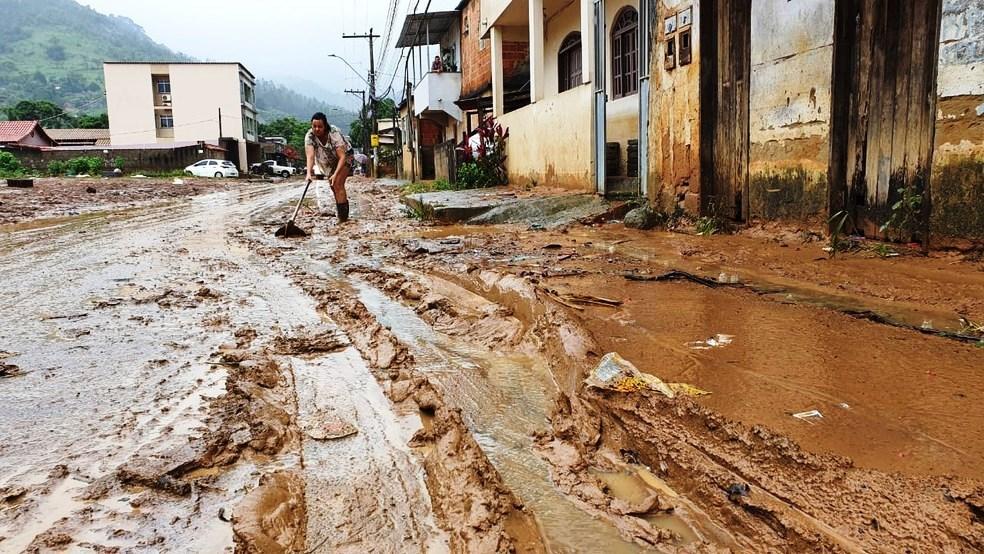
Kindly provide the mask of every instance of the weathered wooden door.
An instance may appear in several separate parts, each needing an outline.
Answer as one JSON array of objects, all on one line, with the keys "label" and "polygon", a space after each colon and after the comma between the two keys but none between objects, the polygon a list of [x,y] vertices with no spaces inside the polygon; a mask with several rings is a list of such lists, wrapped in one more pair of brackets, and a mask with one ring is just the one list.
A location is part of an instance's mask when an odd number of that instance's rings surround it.
[{"label": "weathered wooden door", "polygon": [[941,7],[941,0],[836,0],[830,178],[830,214],[846,209],[854,226],[868,236],[883,236],[878,228],[892,217],[893,207],[898,204],[895,222],[908,228],[895,230],[895,235],[908,240],[916,238],[927,240],[930,199],[929,176],[931,170],[935,121],[936,75]]},{"label": "weathered wooden door", "polygon": [[751,0],[714,0],[702,5],[701,20],[701,169],[702,212],[743,221],[748,213],[749,99]]}]

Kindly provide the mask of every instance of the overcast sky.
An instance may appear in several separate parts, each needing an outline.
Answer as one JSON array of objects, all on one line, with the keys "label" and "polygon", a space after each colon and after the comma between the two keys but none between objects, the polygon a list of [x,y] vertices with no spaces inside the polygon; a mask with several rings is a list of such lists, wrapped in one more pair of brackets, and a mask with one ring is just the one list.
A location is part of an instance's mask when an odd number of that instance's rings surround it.
[{"label": "overcast sky", "polygon": [[[396,16],[390,44],[395,44],[408,10],[424,11],[427,0],[409,0],[283,0],[275,2],[256,0],[164,0],[160,1],[108,0],[78,0],[102,13],[126,16],[142,26],[152,39],[170,48],[203,60],[240,61],[259,77],[281,80],[292,77],[310,80],[330,90],[340,91],[346,88],[365,88],[364,83],[339,60],[327,57],[330,52],[345,57],[364,77],[368,72],[368,44],[366,40],[342,39],[342,34],[364,33],[372,26],[377,34],[384,34],[389,6],[396,4]],[[389,48],[378,77],[378,88],[385,88],[390,82],[400,53]],[[459,0],[431,0],[430,11],[454,9]],[[376,58],[380,60],[382,40],[378,40]]]}]

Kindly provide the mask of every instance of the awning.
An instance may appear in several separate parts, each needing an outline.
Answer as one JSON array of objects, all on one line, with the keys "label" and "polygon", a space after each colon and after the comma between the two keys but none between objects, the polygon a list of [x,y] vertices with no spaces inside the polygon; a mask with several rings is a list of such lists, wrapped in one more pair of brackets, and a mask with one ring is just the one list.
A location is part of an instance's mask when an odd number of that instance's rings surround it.
[{"label": "awning", "polygon": [[440,44],[442,38],[458,20],[460,16],[460,11],[428,12],[427,13],[411,14],[406,17],[402,31],[396,47],[402,48]]}]

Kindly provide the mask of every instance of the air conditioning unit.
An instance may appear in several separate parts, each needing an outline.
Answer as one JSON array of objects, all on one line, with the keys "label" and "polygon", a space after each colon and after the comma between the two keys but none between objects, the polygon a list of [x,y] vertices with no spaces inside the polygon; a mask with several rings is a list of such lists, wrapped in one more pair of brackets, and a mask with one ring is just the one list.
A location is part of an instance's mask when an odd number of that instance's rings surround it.
[{"label": "air conditioning unit", "polygon": [[161,97],[161,102],[165,104],[170,104],[172,100],[172,98],[170,94],[162,94]]}]

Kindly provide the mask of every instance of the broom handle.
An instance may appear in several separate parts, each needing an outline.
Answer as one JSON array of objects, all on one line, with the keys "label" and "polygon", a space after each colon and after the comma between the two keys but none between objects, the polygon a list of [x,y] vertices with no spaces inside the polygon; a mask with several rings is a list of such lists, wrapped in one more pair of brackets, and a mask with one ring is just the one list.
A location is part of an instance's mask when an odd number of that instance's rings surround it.
[{"label": "broom handle", "polygon": [[304,189],[300,198],[290,219],[289,222],[294,222],[302,204],[309,186],[311,184],[311,180],[307,180]]}]

